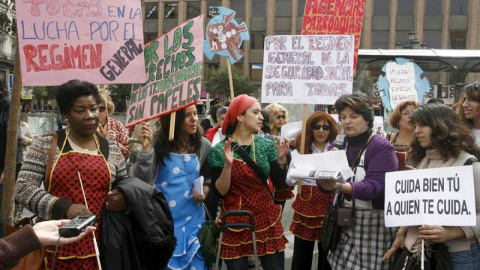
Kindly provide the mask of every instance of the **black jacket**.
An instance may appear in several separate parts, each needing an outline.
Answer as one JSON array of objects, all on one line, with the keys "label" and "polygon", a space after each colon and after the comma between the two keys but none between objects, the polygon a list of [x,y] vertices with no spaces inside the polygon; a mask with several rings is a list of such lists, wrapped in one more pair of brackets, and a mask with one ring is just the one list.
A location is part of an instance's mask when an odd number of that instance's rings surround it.
[{"label": "black jacket", "polygon": [[115,181],[112,188],[120,191],[126,196],[130,210],[128,214],[121,212],[113,213],[108,211],[104,211],[102,225],[102,262],[104,269],[119,270],[164,269],[172,255],[176,245],[176,239],[174,235],[173,219],[165,198],[161,191],[137,178],[127,178]]}]

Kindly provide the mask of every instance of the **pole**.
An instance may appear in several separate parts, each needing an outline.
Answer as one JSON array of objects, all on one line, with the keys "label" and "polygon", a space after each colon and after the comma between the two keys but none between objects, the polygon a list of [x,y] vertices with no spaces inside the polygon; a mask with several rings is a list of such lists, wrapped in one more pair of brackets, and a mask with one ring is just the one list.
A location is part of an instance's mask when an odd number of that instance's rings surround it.
[{"label": "pole", "polygon": [[230,91],[230,95],[232,101],[234,97],[233,77],[232,70],[230,61],[228,57],[227,58],[227,66],[229,81]]},{"label": "pole", "polygon": [[20,105],[22,86],[19,53],[18,38],[17,36],[17,41],[14,72],[14,79],[11,98],[10,102],[9,119],[7,130],[7,143],[5,163],[3,188],[2,213],[3,221],[9,225],[13,225],[13,218],[14,214],[13,211],[15,192],[15,182],[16,164],[17,150],[18,132],[20,113]]},{"label": "pole", "polygon": [[[303,105],[302,116],[302,124],[301,137],[300,150],[300,154],[305,154],[305,149],[306,133],[306,124],[308,116],[308,105],[306,104]],[[301,193],[302,183],[302,179],[299,179],[297,193]]]}]

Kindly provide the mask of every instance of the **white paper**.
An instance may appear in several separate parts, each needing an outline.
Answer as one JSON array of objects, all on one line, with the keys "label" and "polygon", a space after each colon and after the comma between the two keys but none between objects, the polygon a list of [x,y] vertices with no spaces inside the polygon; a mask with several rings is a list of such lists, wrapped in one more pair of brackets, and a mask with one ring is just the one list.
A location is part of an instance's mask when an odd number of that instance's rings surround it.
[{"label": "white paper", "polygon": [[296,153],[292,153],[292,162],[294,165],[289,169],[287,178],[316,179],[326,179],[338,181],[343,183],[347,179],[355,175],[349,166],[345,151],[341,150],[342,151],[332,151],[316,154],[311,154],[303,155]]},{"label": "white paper", "polygon": [[386,173],[385,182],[385,203],[384,207],[385,223],[385,227],[391,227],[425,225],[460,226],[476,226],[476,212],[474,179],[472,166],[457,166],[454,167],[401,171]]},{"label": "white paper", "polygon": [[194,191],[195,191],[202,196],[204,196],[203,189],[204,178],[203,176],[199,176],[193,183],[194,187]]},{"label": "white paper", "polygon": [[281,137],[284,138],[291,140],[295,139],[296,136],[301,132],[302,128],[302,121],[297,121],[299,122],[291,122],[286,124],[282,126],[281,131]]}]

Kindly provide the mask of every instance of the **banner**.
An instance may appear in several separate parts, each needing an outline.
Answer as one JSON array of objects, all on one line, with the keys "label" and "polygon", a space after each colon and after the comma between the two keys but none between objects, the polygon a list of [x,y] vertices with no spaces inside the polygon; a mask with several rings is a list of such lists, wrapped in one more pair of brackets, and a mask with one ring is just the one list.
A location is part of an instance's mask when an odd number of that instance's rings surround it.
[{"label": "banner", "polygon": [[476,226],[475,188],[473,178],[473,171],[472,166],[457,166],[455,167],[402,171],[386,173],[385,184],[385,226],[390,227],[424,225],[461,226]]},{"label": "banner", "polygon": [[35,86],[60,85],[71,79],[82,79],[96,84],[139,83],[145,81],[144,67],[142,13],[140,0],[94,0],[88,1],[78,0],[24,1],[16,0],[16,7],[19,48],[23,86]]},{"label": "banner", "polygon": [[306,1],[302,27],[302,35],[354,35],[355,39],[355,45],[353,69],[355,71],[362,27],[365,8],[365,0],[309,0]]},{"label": "banner", "polygon": [[[147,79],[146,83],[133,85],[130,97],[130,104],[127,111],[126,127],[132,126],[144,121],[159,117],[159,116],[173,112],[197,103],[200,98],[201,86],[201,79],[203,67],[203,14],[182,24],[156,39],[151,41],[145,45],[145,65],[141,70],[146,73]],[[145,73],[141,76],[145,77]]]},{"label": "banner", "polygon": [[430,91],[430,84],[426,76],[422,78],[423,70],[415,63],[407,59],[401,58],[396,58],[396,60],[387,62],[383,67],[382,72],[378,79],[378,84],[379,94],[385,107],[390,111],[394,110],[397,105],[405,101],[416,101],[422,104],[424,94]]},{"label": "banner", "polygon": [[285,35],[283,36],[269,36],[265,38],[262,83],[262,103],[318,104],[333,104],[342,95],[352,93],[353,83],[353,61],[354,37],[350,35],[323,35],[311,36],[303,35],[293,36]]}]

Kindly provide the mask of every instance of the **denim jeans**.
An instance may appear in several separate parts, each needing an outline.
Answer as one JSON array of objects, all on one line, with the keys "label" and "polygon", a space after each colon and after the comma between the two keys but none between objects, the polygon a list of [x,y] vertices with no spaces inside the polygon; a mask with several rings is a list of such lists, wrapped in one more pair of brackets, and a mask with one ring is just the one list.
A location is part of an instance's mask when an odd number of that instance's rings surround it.
[{"label": "denim jeans", "polygon": [[[284,262],[285,258],[284,256],[284,252],[278,252],[278,251],[273,254],[269,254],[259,257],[261,265],[264,270],[284,270]],[[228,270],[243,270],[248,269],[248,257],[242,257],[238,259],[224,260]]]},{"label": "denim jeans", "polygon": [[480,269],[480,245],[476,242],[472,242],[471,245],[471,249],[466,251],[454,252],[450,253],[452,259],[453,265],[453,269],[456,270],[475,270]]}]

